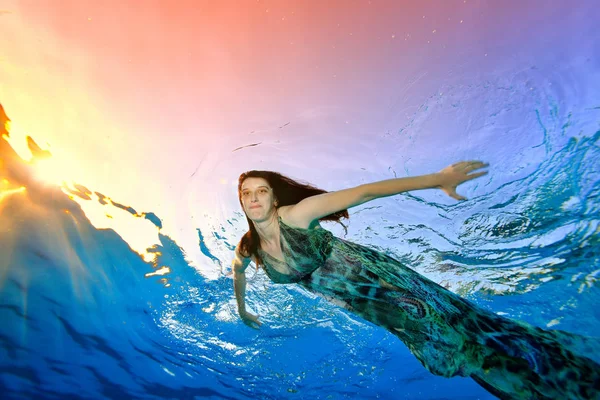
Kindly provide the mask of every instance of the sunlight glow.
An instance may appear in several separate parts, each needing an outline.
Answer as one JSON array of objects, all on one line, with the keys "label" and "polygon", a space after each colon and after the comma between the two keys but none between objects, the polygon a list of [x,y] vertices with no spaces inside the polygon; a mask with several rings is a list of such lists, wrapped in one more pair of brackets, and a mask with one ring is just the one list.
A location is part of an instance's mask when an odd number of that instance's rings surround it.
[{"label": "sunlight glow", "polygon": [[79,204],[87,217],[95,228],[100,229],[111,229],[118,233],[127,243],[131,249],[140,255],[145,262],[152,262],[156,259],[156,254],[147,250],[154,245],[160,244],[157,233],[159,229],[139,214],[133,214],[127,211],[112,205],[109,198],[103,198],[108,204],[101,205],[99,197],[95,194],[91,194],[91,200],[85,200],[76,196],[70,197]]},{"label": "sunlight glow", "polygon": [[[109,198],[101,195],[75,182],[88,182],[81,176],[77,175],[81,173],[65,155],[51,155],[46,149],[42,148],[33,140],[28,141],[28,134],[13,123],[11,127],[10,137],[4,136],[6,140],[21,159],[30,165],[33,173],[33,178],[43,185],[56,185],[73,200],[79,204],[89,221],[98,229],[112,229],[128,243],[132,250],[139,254],[145,262],[154,263],[156,258],[156,252],[148,252],[149,248],[160,244],[157,233],[157,227],[147,219],[145,213],[138,213],[127,206],[113,203]],[[3,176],[0,182],[0,202],[9,196],[25,192],[26,188],[19,182],[13,182]],[[171,272],[162,268],[153,274],[164,275]]]},{"label": "sunlight glow", "polygon": [[23,186],[20,187],[15,189],[1,190],[0,191],[0,203],[6,197],[10,196],[11,195],[20,193],[25,192],[26,188]]},{"label": "sunlight glow", "polygon": [[64,186],[66,182],[73,182],[73,180],[69,178],[71,168],[61,163],[57,160],[53,158],[35,161],[33,165],[34,165],[35,174],[36,178],[46,183],[60,186]]},{"label": "sunlight glow", "polygon": [[17,154],[24,160],[29,160],[32,158],[32,154],[27,145],[27,141],[26,139],[27,135],[25,131],[17,124],[11,121],[5,123],[5,127],[10,134],[10,136],[4,136],[4,140],[6,140]]},{"label": "sunlight glow", "polygon": [[171,285],[166,278],[162,278],[158,281],[164,285],[164,287],[170,287]]},{"label": "sunlight glow", "polygon": [[160,276],[168,274],[171,272],[170,268],[164,266],[160,268],[154,271],[155,272],[147,273],[143,276],[147,278],[154,276]]},{"label": "sunlight glow", "polygon": [[[154,263],[156,259],[156,252],[149,252],[149,249],[160,244],[158,236],[156,223],[143,212],[139,212],[124,204],[114,203],[111,199],[96,192],[92,189],[87,189],[89,184],[93,185],[95,181],[94,176],[86,176],[84,170],[77,167],[77,161],[68,154],[55,149],[50,153],[49,149],[50,145],[44,139],[40,140],[41,145],[23,129],[13,123],[10,127],[10,136],[4,137],[20,158],[30,165],[34,179],[43,185],[55,185],[73,200],[81,206],[83,212],[96,229],[112,229],[127,242],[131,249],[140,255],[145,262]],[[10,195],[25,191],[24,187],[16,188],[16,184],[5,178],[0,181],[0,200]],[[154,273],[161,276],[170,272],[162,268]],[[95,169],[91,171],[93,175],[99,170]],[[76,182],[85,182],[85,186]]]},{"label": "sunlight glow", "polygon": [[[28,144],[28,136],[27,132],[17,124],[10,122],[6,123],[7,129],[11,135],[5,139],[20,157],[32,165],[35,172],[35,177],[39,180],[46,183],[61,186],[66,182],[72,182],[76,180],[74,174],[74,169],[71,163],[64,162],[59,158],[52,156],[48,158],[35,158]],[[40,150],[47,151],[45,148]]]}]

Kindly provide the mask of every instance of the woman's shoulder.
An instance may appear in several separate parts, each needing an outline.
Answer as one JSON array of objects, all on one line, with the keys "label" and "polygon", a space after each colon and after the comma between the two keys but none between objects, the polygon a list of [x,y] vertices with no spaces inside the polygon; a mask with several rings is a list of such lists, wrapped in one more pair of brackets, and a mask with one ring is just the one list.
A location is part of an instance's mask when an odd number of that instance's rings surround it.
[{"label": "woman's shoulder", "polygon": [[318,220],[309,221],[303,220],[297,217],[294,213],[294,206],[293,205],[289,206],[282,206],[278,208],[278,214],[281,221],[286,225],[292,228],[307,230],[321,229],[321,227]]}]

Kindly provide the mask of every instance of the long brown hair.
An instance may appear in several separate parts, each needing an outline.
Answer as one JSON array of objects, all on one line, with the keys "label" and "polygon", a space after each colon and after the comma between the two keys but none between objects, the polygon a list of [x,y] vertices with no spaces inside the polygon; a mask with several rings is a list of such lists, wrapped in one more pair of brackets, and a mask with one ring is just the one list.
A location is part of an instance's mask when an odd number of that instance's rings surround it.
[{"label": "long brown hair", "polygon": [[[241,192],[242,184],[248,178],[262,178],[266,180],[273,190],[274,196],[277,201],[277,207],[292,205],[296,204],[306,198],[328,192],[307,183],[296,181],[277,172],[269,171],[251,170],[241,174],[238,181],[238,196],[241,206],[243,207]],[[255,256],[258,265],[262,265],[262,259],[257,251],[260,243],[260,238],[252,221],[246,216],[249,226],[249,230],[243,236],[238,244],[241,254],[245,257]],[[346,228],[341,222],[341,218],[349,218],[348,210],[342,210],[323,217],[318,221],[336,221]]]}]

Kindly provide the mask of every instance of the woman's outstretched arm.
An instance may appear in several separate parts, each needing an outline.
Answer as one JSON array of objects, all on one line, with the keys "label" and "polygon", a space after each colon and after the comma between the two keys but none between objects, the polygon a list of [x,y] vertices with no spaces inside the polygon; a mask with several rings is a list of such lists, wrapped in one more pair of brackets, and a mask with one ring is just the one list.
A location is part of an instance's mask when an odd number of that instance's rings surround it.
[{"label": "woman's outstretched arm", "polygon": [[246,281],[245,270],[250,262],[250,259],[242,256],[237,246],[235,252],[235,257],[232,263],[232,267],[234,275],[234,290],[237,302],[238,309],[238,313],[245,322],[253,322],[260,326],[261,322],[258,320],[258,316],[252,314],[246,311],[245,304],[245,299]]},{"label": "woman's outstretched arm", "polygon": [[297,226],[308,226],[311,222],[329,214],[356,206],[375,199],[415,190],[434,188],[439,188],[451,197],[460,200],[466,199],[456,193],[457,186],[466,181],[485,175],[487,171],[473,172],[489,166],[481,161],[458,162],[445,168],[440,172],[421,176],[391,179],[362,185],[352,188],[322,194],[310,197],[289,208],[286,215],[286,219]]},{"label": "woman's outstretched arm", "polygon": [[422,189],[435,188],[439,188],[451,197],[457,200],[466,200],[466,198],[457,194],[456,189],[458,185],[465,182],[487,174],[487,171],[473,172],[482,168],[486,168],[488,164],[478,161],[468,161],[457,163],[445,168],[440,172],[432,174],[419,176],[386,180],[365,185],[367,194],[367,201],[382,197],[385,197],[403,192]]}]

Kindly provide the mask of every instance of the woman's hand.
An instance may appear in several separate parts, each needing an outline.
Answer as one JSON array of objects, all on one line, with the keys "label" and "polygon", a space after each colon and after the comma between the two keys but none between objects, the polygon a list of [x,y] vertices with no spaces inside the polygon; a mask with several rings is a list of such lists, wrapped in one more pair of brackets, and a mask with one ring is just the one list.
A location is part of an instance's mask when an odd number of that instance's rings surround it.
[{"label": "woman's hand", "polygon": [[260,321],[258,316],[250,313],[246,311],[243,312],[239,314],[244,323],[254,328],[259,328],[262,324],[262,322]]},{"label": "woman's hand", "polygon": [[457,186],[464,182],[474,179],[487,174],[487,171],[471,173],[477,170],[488,167],[489,164],[484,163],[480,161],[462,161],[445,168],[439,172],[440,182],[439,187],[449,196],[457,200],[466,200],[466,198],[457,194],[456,190]]}]

